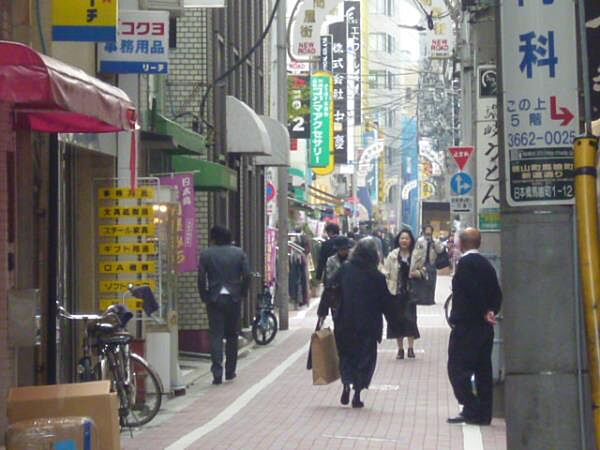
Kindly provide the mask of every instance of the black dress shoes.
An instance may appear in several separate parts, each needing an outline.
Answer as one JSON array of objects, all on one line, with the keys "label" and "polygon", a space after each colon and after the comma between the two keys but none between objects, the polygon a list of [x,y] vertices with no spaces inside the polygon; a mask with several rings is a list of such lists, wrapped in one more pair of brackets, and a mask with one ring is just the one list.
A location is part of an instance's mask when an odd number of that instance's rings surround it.
[{"label": "black dress shoes", "polygon": [[213,385],[218,385],[222,384],[222,378],[214,378],[212,382]]},{"label": "black dress shoes", "polygon": [[404,360],[405,353],[404,355],[404,351],[403,349],[399,349],[397,353],[396,359],[402,360],[403,358]]},{"label": "black dress shoes", "polygon": [[343,405],[347,405],[349,404],[350,396],[350,386],[344,383],[343,390],[340,400],[340,403]]},{"label": "black dress shoes", "polygon": [[474,425],[486,426],[491,424],[491,420],[489,419],[473,419],[464,417],[462,414],[457,415],[459,416],[449,418],[447,419],[447,423],[452,424],[457,424],[464,423]]},{"label": "black dress shoes", "polygon": [[225,376],[226,381],[227,380],[233,380],[237,376],[235,372],[227,374]]},{"label": "black dress shoes", "polygon": [[415,358],[415,354],[413,348],[409,348],[407,354],[408,358]]},{"label": "black dress shoes", "polygon": [[458,416],[449,418],[447,419],[447,423],[452,424],[466,423],[466,418],[463,416],[459,414]]}]

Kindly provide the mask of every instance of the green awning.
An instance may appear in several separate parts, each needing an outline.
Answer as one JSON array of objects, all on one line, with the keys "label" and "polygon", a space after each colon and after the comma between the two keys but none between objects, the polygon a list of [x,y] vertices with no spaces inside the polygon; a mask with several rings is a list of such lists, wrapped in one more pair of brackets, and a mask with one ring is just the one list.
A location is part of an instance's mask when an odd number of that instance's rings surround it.
[{"label": "green awning", "polygon": [[205,153],[206,147],[206,142],[203,136],[169,119],[157,112],[151,112],[151,122],[152,132],[164,135],[170,136],[174,144],[174,148],[170,152],[176,154],[200,154]]},{"label": "green awning", "polygon": [[173,172],[190,172],[194,173],[194,185],[196,190],[205,191],[213,191],[226,190],[238,192],[238,179],[236,171],[220,164],[187,156],[174,155],[170,157]]}]

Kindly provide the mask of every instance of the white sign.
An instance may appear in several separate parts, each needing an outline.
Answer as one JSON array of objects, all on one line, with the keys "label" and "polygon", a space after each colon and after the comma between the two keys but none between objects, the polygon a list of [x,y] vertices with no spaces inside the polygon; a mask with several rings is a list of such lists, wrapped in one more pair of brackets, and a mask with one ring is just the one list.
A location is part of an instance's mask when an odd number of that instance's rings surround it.
[{"label": "white sign", "polygon": [[451,213],[473,213],[473,196],[450,196],[450,207]]},{"label": "white sign", "polygon": [[453,23],[451,18],[447,11],[446,5],[441,0],[433,1],[434,5],[432,9],[433,29],[426,32],[426,41],[427,45],[426,52],[427,56],[436,59],[446,59],[451,57],[454,44],[454,36]]},{"label": "white sign", "polygon": [[497,83],[495,66],[481,65],[477,71],[479,82],[477,101],[477,116],[476,127],[477,139],[476,143],[477,149],[477,208],[480,231],[499,231],[500,223],[489,219],[499,217],[500,207],[500,167],[498,137],[497,106]]},{"label": "white sign", "polygon": [[103,43],[98,45],[99,72],[107,73],[130,73],[163,74],[168,73],[169,28],[169,11],[119,11],[119,24],[116,42]]},{"label": "white sign", "polygon": [[305,61],[318,59],[320,56],[320,42],[321,28],[328,14],[341,3],[341,0],[304,0],[302,4],[296,11],[291,28],[291,53],[296,59]]},{"label": "white sign", "polygon": [[225,8],[225,0],[184,0],[184,8]]},{"label": "white sign", "polygon": [[502,73],[504,96],[503,104],[506,171],[507,201],[512,206],[572,204],[574,195],[572,142],[579,131],[578,73],[575,2],[566,0],[514,0],[501,2]]}]

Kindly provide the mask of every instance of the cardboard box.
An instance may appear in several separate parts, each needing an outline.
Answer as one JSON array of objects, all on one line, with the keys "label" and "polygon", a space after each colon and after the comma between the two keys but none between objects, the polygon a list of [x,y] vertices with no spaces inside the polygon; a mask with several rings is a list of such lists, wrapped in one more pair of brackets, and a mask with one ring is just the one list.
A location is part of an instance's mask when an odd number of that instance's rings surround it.
[{"label": "cardboard box", "polygon": [[9,424],[24,420],[48,417],[64,417],[71,416],[88,417],[92,419],[98,431],[100,447],[103,450],[120,450],[120,431],[118,413],[119,402],[115,393],[110,392],[110,380],[71,384],[20,387],[9,389],[7,412]]},{"label": "cardboard box", "polygon": [[7,450],[44,450],[48,449],[75,450],[101,450],[98,441],[98,434],[92,419],[85,417],[54,417],[25,420],[13,423],[9,426],[6,437]]}]

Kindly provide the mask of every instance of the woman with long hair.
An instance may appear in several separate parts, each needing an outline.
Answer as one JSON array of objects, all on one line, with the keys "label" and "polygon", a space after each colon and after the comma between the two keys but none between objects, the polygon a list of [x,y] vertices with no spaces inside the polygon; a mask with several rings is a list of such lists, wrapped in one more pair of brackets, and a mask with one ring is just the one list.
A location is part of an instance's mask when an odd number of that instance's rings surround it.
[{"label": "woman with long hair", "polygon": [[411,297],[409,286],[409,280],[415,278],[422,278],[426,276],[424,265],[426,256],[415,250],[415,239],[411,231],[407,229],[402,229],[395,239],[395,248],[387,257],[384,263],[384,270],[388,289],[394,297],[394,313],[396,320],[388,324],[387,333],[387,339],[396,339],[398,347],[397,359],[404,359],[405,355],[404,348],[404,337],[408,342],[407,358],[415,358],[414,347],[414,340],[420,337],[417,321],[417,306]]},{"label": "woman with long hair", "polygon": [[351,407],[358,408],[365,406],[360,397],[362,389],[367,389],[370,383],[376,366],[377,344],[382,339],[383,321],[382,316],[390,317],[391,298],[383,275],[378,269],[379,257],[376,244],[373,238],[363,238],[357,244],[351,254],[347,263],[343,264],[330,281],[341,285],[341,299],[334,318],[336,342],[340,359],[340,369],[343,388],[340,402],[344,405],[349,404],[351,385],[354,391]]}]

